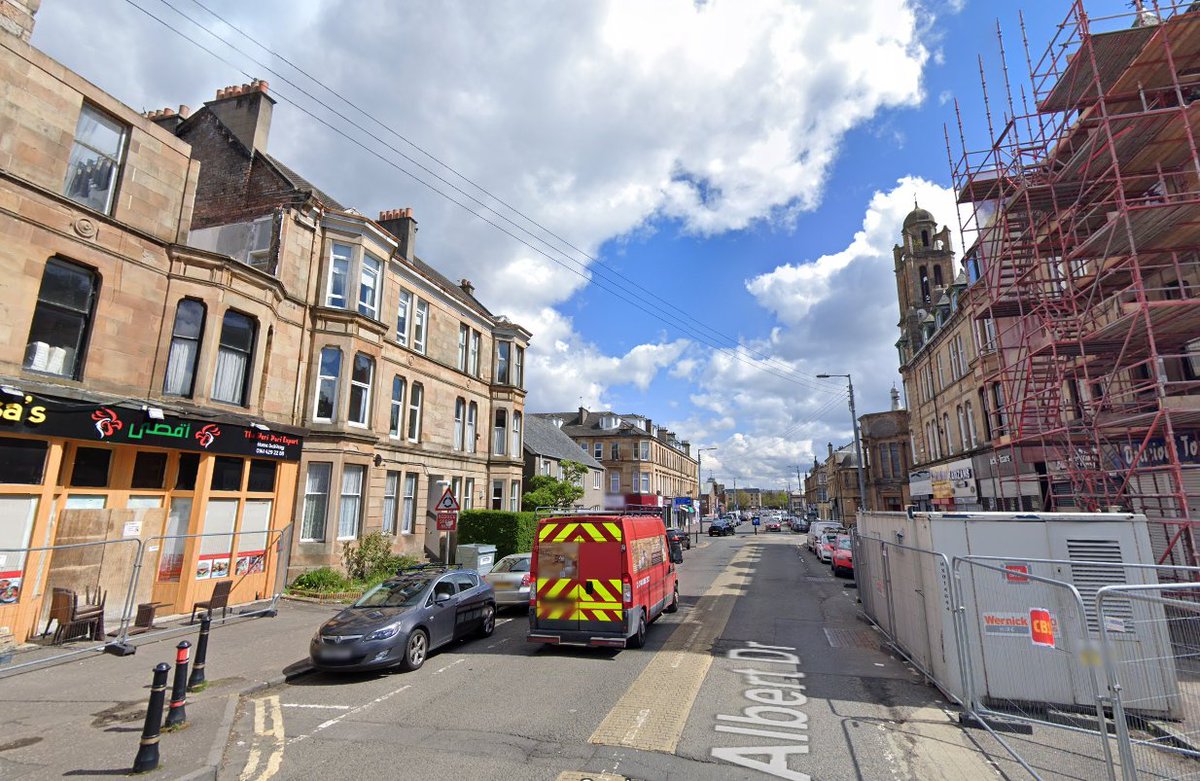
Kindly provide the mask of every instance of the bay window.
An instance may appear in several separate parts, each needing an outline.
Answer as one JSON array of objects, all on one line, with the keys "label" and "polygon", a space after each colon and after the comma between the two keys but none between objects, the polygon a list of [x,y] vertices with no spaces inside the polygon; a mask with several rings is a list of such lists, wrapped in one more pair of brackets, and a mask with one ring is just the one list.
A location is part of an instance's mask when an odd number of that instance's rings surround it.
[{"label": "bay window", "polygon": [[228,310],[223,317],[216,368],[211,396],[215,400],[245,406],[250,383],[250,372],[256,329],[254,320],[248,316],[234,310]]},{"label": "bay window", "polygon": [[363,353],[356,353],[351,374],[348,421],[351,425],[363,427],[368,426],[371,394],[371,387],[373,382],[374,360]]},{"label": "bay window", "polygon": [[163,387],[164,394],[180,396],[189,398],[193,395],[195,376],[206,311],[203,303],[191,299],[182,299],[177,306]]},{"label": "bay window", "polygon": [[314,421],[331,422],[335,419],[338,387],[342,355],[341,350],[335,347],[326,347],[321,350],[318,369],[317,395],[314,413]]}]

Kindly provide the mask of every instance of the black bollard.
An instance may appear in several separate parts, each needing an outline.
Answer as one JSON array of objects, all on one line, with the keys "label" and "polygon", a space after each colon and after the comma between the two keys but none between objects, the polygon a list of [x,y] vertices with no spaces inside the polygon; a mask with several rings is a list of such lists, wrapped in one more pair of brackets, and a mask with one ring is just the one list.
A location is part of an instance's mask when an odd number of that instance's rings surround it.
[{"label": "black bollard", "polygon": [[132,770],[133,773],[141,773],[157,769],[160,760],[159,751],[160,728],[165,695],[167,677],[170,667],[167,663],[160,663],[153,668],[152,687],[142,735]]},{"label": "black bollard", "polygon": [[168,728],[177,728],[186,724],[186,688],[188,673],[189,650],[191,646],[189,641],[184,640],[177,644],[177,656],[172,688],[170,705],[164,726]]},{"label": "black bollard", "polygon": [[194,691],[206,684],[205,669],[206,657],[211,621],[211,614],[206,611],[201,618],[198,642],[196,648],[196,654],[187,686],[188,691]]}]

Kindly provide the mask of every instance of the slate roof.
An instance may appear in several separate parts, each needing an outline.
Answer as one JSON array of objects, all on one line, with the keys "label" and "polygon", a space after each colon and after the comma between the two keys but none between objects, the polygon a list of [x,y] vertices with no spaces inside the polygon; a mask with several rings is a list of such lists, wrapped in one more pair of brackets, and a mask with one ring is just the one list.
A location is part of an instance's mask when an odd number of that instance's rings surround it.
[{"label": "slate roof", "polygon": [[602,465],[566,434],[547,420],[533,414],[525,416],[524,450],[532,454],[560,460],[572,460],[583,464],[593,469],[603,469]]},{"label": "slate roof", "polygon": [[297,190],[310,192],[325,205],[337,210],[345,211],[348,209],[335,199],[314,185],[278,159],[264,152],[258,152]]}]

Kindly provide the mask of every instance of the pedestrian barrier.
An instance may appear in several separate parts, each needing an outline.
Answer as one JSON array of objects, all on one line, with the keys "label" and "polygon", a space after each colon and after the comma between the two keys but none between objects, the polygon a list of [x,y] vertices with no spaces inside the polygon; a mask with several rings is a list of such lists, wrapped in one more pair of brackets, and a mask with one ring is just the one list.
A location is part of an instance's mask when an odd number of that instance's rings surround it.
[{"label": "pedestrian barrier", "polygon": [[[0,679],[79,657],[105,651],[119,655],[133,654],[135,645],[192,632],[191,626],[175,624],[154,627],[156,585],[184,580],[182,562],[191,559],[201,562],[196,574],[199,581],[233,578],[233,602],[245,605],[242,609],[215,622],[220,625],[275,614],[285,585],[293,524],[279,529],[258,529],[246,531],[130,537],[15,549],[0,549],[0,555],[12,554],[22,568],[11,598],[19,610],[36,611],[36,629],[70,618],[62,603],[55,605],[55,588],[75,592],[83,607],[103,605],[89,640],[74,640],[59,646],[34,633],[32,642],[18,647],[9,663],[0,665]],[[16,637],[17,644],[27,638]]]}]

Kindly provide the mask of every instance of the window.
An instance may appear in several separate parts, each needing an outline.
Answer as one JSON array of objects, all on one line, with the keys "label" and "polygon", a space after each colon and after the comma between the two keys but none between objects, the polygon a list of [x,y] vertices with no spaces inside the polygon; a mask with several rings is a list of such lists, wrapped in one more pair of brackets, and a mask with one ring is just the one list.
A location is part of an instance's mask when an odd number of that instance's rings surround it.
[{"label": "window", "polygon": [[464,399],[460,397],[455,401],[454,425],[453,449],[460,451],[464,449],[464,432],[466,409],[466,403]]},{"label": "window", "polygon": [[215,491],[240,491],[242,486],[242,480],[244,472],[244,460],[236,457],[219,456],[214,459],[214,464],[210,484],[210,488]]},{"label": "window", "polygon": [[509,384],[510,380],[510,357],[511,343],[502,341],[496,343],[497,351],[495,382],[499,384]]},{"label": "window", "polygon": [[507,411],[503,409],[497,409],[495,413],[493,433],[493,446],[492,453],[495,455],[504,455],[507,433]]},{"label": "window", "polygon": [[358,303],[358,312],[373,319],[378,319],[379,299],[381,286],[380,281],[382,265],[382,261],[368,253],[364,253],[360,273],[360,281]]},{"label": "window", "polygon": [[36,485],[43,481],[45,460],[48,450],[48,443],[43,440],[29,440],[5,437],[0,437],[0,483]]},{"label": "window", "polygon": [[1007,432],[1007,416],[1005,406],[1005,399],[1003,387],[998,381],[992,385],[993,410],[994,420],[993,432],[997,436],[1004,436]]},{"label": "window", "polygon": [[491,510],[503,510],[503,502],[504,482],[501,480],[493,480],[492,485]]},{"label": "window", "polygon": [[406,391],[406,381],[397,374],[393,380],[390,408],[389,431],[390,436],[396,438],[400,438],[400,429],[403,416],[405,389]]},{"label": "window", "polygon": [[350,246],[334,243],[331,250],[330,273],[326,303],[330,307],[345,308],[347,304],[346,297],[348,275],[353,250]]},{"label": "window", "polygon": [[601,474],[600,470],[592,470],[593,482],[593,490],[600,490],[602,481]]},{"label": "window", "polygon": [[135,462],[131,482],[131,487],[137,489],[162,489],[164,485],[167,462],[167,456],[166,452],[144,451],[138,451],[135,457]]},{"label": "window", "polygon": [[64,184],[63,194],[82,205],[100,212],[111,213],[120,166],[120,160],[125,144],[127,129],[113,118],[84,103],[78,120]]},{"label": "window", "polygon": [[82,359],[96,300],[97,276],[88,269],[55,258],[48,261],[44,270],[30,328],[24,362],[24,368],[72,379],[80,379]]},{"label": "window", "polygon": [[388,471],[386,475],[382,508],[382,531],[386,534],[395,534],[397,527],[397,514],[398,510],[397,497],[400,473],[395,471]]},{"label": "window", "polygon": [[943,286],[943,277],[942,268],[940,264],[933,266],[934,280],[935,287],[939,288]]},{"label": "window", "polygon": [[649,441],[641,441],[640,444],[640,459],[648,461],[650,458],[650,445]]},{"label": "window", "polygon": [[418,299],[416,303],[413,330],[413,349],[418,352],[424,354],[426,350],[426,340],[428,324],[428,302]]},{"label": "window", "polygon": [[182,491],[194,491],[198,471],[199,461],[199,454],[193,453],[180,453],[178,460],[178,465],[176,479],[176,489]]},{"label": "window", "polygon": [[964,410],[968,429],[968,440],[972,448],[978,446],[978,440],[975,421],[973,411],[973,407],[971,401],[966,401]]},{"label": "window", "polygon": [[252,459],[250,463],[246,491],[251,492],[260,492],[267,493],[274,492],[277,472],[277,461],[262,459]]},{"label": "window", "polygon": [[338,540],[353,539],[359,536],[361,516],[363,481],[365,466],[348,464],[343,467],[338,524]]},{"label": "window", "polygon": [[644,494],[650,494],[650,472],[640,472],[640,492]]},{"label": "window", "polygon": [[70,485],[74,487],[107,487],[109,482],[109,473],[112,451],[107,449],[99,448],[79,447],[76,451],[72,471]]},{"label": "window", "polygon": [[956,409],[959,429],[960,450],[966,451],[970,446],[968,443],[968,434],[964,410],[960,404]]},{"label": "window", "polygon": [[370,396],[373,380],[374,360],[365,354],[356,353],[351,376],[348,421],[352,425],[366,427],[369,422]]},{"label": "window", "polygon": [[586,454],[588,451],[588,443],[584,441],[585,442],[580,442],[578,443],[582,451]]},{"label": "window", "polygon": [[610,451],[612,460],[618,460],[620,457],[620,450],[619,443],[613,442]]},{"label": "window", "polygon": [[224,314],[212,394],[214,400],[245,406],[249,384],[251,359],[255,336],[255,323],[250,317],[234,310],[229,310]]},{"label": "window", "polygon": [[469,332],[471,330],[464,324],[460,324],[458,339],[457,366],[460,371],[466,372],[467,368]]},{"label": "window", "polygon": [[475,480],[469,476],[465,481],[464,493],[461,500],[462,510],[473,509]]},{"label": "window", "polygon": [[412,299],[412,293],[402,288],[399,293],[399,301],[397,309],[397,316],[396,337],[398,342],[403,346],[407,346],[409,342],[409,315]]},{"label": "window", "polygon": [[476,453],[477,430],[478,410],[477,403],[473,401],[468,404],[465,437],[466,437],[465,446],[466,452],[472,453]]},{"label": "window", "polygon": [[332,468],[332,463],[311,462],[308,466],[305,494],[304,512],[301,536],[302,541],[321,541],[325,539],[330,480]]},{"label": "window", "polygon": [[326,347],[321,350],[318,373],[317,395],[314,413],[314,420],[327,422],[331,422],[335,419],[337,399],[337,392],[340,373],[342,353],[340,349],[333,347]]},{"label": "window", "polygon": [[423,386],[419,383],[414,383],[411,389],[409,399],[409,410],[407,432],[407,437],[409,441],[415,442],[419,441],[421,432],[422,402],[423,400]]},{"label": "window", "polygon": [[173,329],[163,387],[164,394],[189,397],[193,396],[195,373],[205,317],[205,306],[198,301],[185,298],[178,303]]},{"label": "window", "polygon": [[401,529],[403,534],[413,534],[416,514],[416,496],[418,475],[414,473],[406,473],[405,478],[403,501],[403,509]]},{"label": "window", "polygon": [[514,458],[519,458],[522,453],[522,438],[521,434],[522,422],[522,413],[514,411],[512,415],[512,423],[510,449],[509,453]]},{"label": "window", "polygon": [[891,468],[893,477],[900,478],[904,477],[901,455],[901,448],[899,443],[890,443]]},{"label": "window", "polygon": [[941,434],[944,436],[945,446],[945,452],[952,455],[954,452],[952,431],[950,425],[950,419],[948,413],[943,413],[942,423],[943,422]]},{"label": "window", "polygon": [[888,479],[892,476],[889,470],[889,462],[887,458],[887,454],[888,444],[879,444],[879,461],[880,469],[879,476],[885,479]]},{"label": "window", "polygon": [[470,339],[468,372],[478,378],[480,374],[480,365],[481,335],[479,331],[472,330]]},{"label": "window", "polygon": [[600,460],[603,456],[603,442],[594,442],[594,448],[593,455],[595,459]]},{"label": "window", "polygon": [[509,505],[509,510],[512,512],[518,512],[520,509],[519,503],[520,499],[520,481],[514,480],[510,482]]},{"label": "window", "polygon": [[523,387],[523,370],[524,348],[518,346],[514,346],[513,355],[513,384],[518,387]]}]

